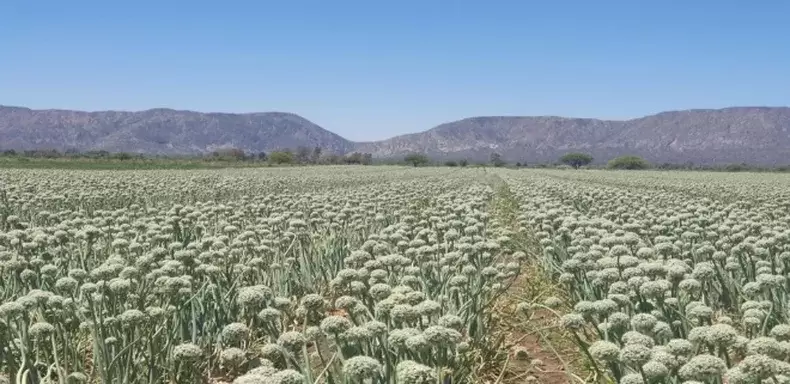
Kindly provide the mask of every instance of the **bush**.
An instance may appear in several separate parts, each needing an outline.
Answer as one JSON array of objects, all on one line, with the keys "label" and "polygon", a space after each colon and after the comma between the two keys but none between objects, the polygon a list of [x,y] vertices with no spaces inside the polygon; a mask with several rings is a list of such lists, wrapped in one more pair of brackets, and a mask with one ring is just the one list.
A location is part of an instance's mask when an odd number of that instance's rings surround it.
[{"label": "bush", "polygon": [[729,164],[724,167],[725,172],[741,172],[750,170],[750,168],[746,163],[742,163],[738,164],[737,163],[733,164]]},{"label": "bush", "polygon": [[211,154],[211,158],[214,160],[229,161],[242,161],[246,159],[246,153],[242,149],[236,148],[224,148],[213,151]]},{"label": "bush", "polygon": [[290,151],[276,151],[271,153],[270,153],[268,157],[268,161],[273,164],[291,164],[295,161],[294,156]]},{"label": "bush", "polygon": [[608,163],[608,168],[613,169],[633,170],[646,169],[650,167],[649,163],[641,157],[632,155],[628,155],[624,156],[621,156],[611,160]]},{"label": "bush", "polygon": [[449,160],[444,163],[445,166],[452,167],[456,167],[458,165],[455,161]]},{"label": "bush", "polygon": [[131,160],[133,157],[133,155],[129,153],[124,152],[120,152],[118,153],[112,154],[111,157],[113,159],[125,161],[126,160]]},{"label": "bush", "polygon": [[429,163],[429,160],[427,156],[423,154],[416,153],[414,154],[410,154],[406,156],[405,155],[404,161],[407,163],[411,164],[415,167]]}]

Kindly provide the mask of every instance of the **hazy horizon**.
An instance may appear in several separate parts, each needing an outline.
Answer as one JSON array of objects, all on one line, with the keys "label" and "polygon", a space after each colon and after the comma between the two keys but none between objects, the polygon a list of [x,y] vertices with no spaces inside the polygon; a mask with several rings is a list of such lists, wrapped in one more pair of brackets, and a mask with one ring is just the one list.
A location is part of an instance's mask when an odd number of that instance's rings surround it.
[{"label": "hazy horizon", "polygon": [[381,5],[362,1],[265,3],[142,2],[115,4],[93,1],[39,3],[15,2],[0,4],[5,39],[0,39],[0,49],[9,60],[0,60],[0,104],[38,109],[111,110],[136,111],[157,108],[231,113],[286,112],[297,114],[352,141],[371,141],[425,130],[440,124],[474,116],[554,116],[624,120],[672,110],[788,105],[790,54],[783,46],[783,36],[790,35],[790,26],[781,20],[790,4],[779,2],[716,2],[705,0],[688,4],[677,0],[648,5],[622,1],[587,2],[575,1],[533,4],[511,1],[489,3],[436,1],[428,4],[412,1]]}]

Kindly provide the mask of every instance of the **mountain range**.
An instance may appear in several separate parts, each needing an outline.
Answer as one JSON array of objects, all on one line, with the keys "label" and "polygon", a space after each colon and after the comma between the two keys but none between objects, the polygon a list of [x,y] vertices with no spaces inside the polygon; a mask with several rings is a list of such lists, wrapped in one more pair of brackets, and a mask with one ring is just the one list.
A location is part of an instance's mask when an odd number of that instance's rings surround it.
[{"label": "mountain range", "polygon": [[167,109],[152,109],[138,112],[112,111],[89,112],[68,110],[36,110],[20,107],[0,106],[0,150],[52,149],[85,151],[100,150],[154,154],[199,154],[230,147],[256,152],[299,147],[320,147],[327,152],[342,154],[356,151],[370,153],[377,158],[401,157],[409,153],[420,152],[437,159],[454,159],[487,160],[492,152],[500,153],[505,160],[532,163],[554,162],[564,153],[575,151],[590,153],[599,163],[624,154],[640,155],[653,162],[710,164],[741,163],[768,165],[790,165],[790,107],[740,107],[671,111],[629,120],[608,120],[546,116],[517,117],[511,116],[473,117],[443,124],[424,131],[371,142],[353,142],[327,130],[296,114],[277,112],[239,114],[198,112]]}]

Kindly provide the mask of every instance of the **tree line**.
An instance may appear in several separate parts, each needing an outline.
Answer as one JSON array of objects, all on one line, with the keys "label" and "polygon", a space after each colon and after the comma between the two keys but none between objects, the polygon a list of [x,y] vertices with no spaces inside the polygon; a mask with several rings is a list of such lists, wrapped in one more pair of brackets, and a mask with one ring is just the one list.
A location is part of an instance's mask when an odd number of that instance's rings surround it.
[{"label": "tree line", "polygon": [[[611,169],[628,169],[633,170],[650,168],[651,166],[647,161],[638,156],[628,155],[618,157],[609,161],[606,166]],[[575,153],[568,153],[559,158],[559,163],[578,169],[592,163],[594,159],[591,155],[583,153],[573,152]],[[428,156],[421,153],[414,153],[404,156],[404,162],[415,167],[432,164]],[[476,165],[488,165],[496,167],[502,167],[512,165],[504,161],[500,153],[492,152],[489,157],[488,163],[479,163]],[[452,167],[457,166],[465,166],[469,165],[469,160],[463,160],[458,161],[452,160],[446,160],[443,165]],[[519,167],[527,167],[526,163],[517,162],[512,166]],[[546,164],[539,164],[538,166],[544,165]]]},{"label": "tree line", "polygon": [[355,152],[344,155],[326,152],[320,147],[298,147],[294,149],[287,148],[269,152],[250,152],[237,148],[220,148],[203,155],[170,155],[166,156],[146,155],[141,153],[111,152],[104,150],[87,151],[67,150],[62,152],[55,149],[41,149],[18,151],[11,149],[0,152],[3,157],[15,157],[41,159],[74,159],[115,160],[120,161],[140,159],[174,159],[233,162],[263,162],[280,165],[293,164],[352,164],[369,165],[373,163],[373,157],[371,153]]},{"label": "tree line", "polygon": [[[607,168],[614,169],[637,170],[650,168],[651,166],[646,160],[641,157],[633,155],[625,155],[614,158],[607,163]],[[564,154],[559,160],[562,163],[576,169],[591,164],[594,159],[591,155],[585,153],[575,152]]]},{"label": "tree line", "polygon": [[369,165],[373,163],[373,157],[371,153],[355,152],[344,155],[333,153],[325,153],[321,147],[300,147],[293,149],[284,149],[273,151],[268,153],[264,152],[247,153],[237,148],[231,148],[215,150],[209,154],[209,159],[219,160],[242,161],[255,161],[268,162],[274,164],[352,164]]},{"label": "tree line", "polygon": [[[523,167],[543,168],[562,165],[577,169],[591,165],[594,159],[591,155],[579,152],[566,153],[553,164],[538,163],[529,165],[521,162],[511,163],[506,162],[499,153],[492,152],[487,161],[473,161],[469,159],[458,159],[436,160],[423,153],[411,153],[400,158],[374,159],[371,153],[357,152],[342,155],[325,151],[319,147],[307,147],[301,146],[294,149],[284,149],[268,152],[250,152],[237,148],[223,148],[199,155],[148,155],[139,153],[111,152],[104,150],[87,151],[46,149],[26,150],[19,151],[11,149],[0,150],[0,157],[17,158],[23,161],[30,159],[75,159],[119,161],[150,160],[177,160],[219,162],[231,162],[256,163],[276,165],[331,165],[354,164],[364,165],[381,164],[398,165],[464,167],[468,166]],[[614,158],[606,163],[605,167],[611,169],[637,170],[641,169],[721,171],[726,172],[790,172],[790,166],[765,167],[741,163],[717,165],[699,165],[689,162],[679,164],[671,163],[651,164],[640,156],[626,155]]]},{"label": "tree line", "polygon": [[[607,162],[606,167],[610,169],[636,170],[643,169],[674,170],[687,170],[731,172],[790,172],[790,165],[768,166],[752,165],[745,163],[737,163],[713,165],[704,165],[694,164],[693,162],[673,163],[666,162],[658,164],[652,164],[641,157],[633,155],[623,155],[615,158]],[[561,163],[576,169],[592,164],[593,158],[590,154],[575,152],[566,154],[559,159]]]}]

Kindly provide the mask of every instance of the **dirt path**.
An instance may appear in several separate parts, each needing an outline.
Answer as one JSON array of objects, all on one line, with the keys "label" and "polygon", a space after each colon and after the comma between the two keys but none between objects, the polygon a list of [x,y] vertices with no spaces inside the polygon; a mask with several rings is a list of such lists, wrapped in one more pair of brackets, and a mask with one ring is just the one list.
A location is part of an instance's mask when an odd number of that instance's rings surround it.
[{"label": "dirt path", "polygon": [[[509,348],[509,362],[502,381],[506,383],[543,383],[550,384],[573,383],[583,383],[586,375],[582,356],[568,334],[559,326],[557,313],[545,308],[534,307],[525,313],[520,309],[520,303],[541,303],[549,296],[563,297],[562,289],[537,267],[537,263],[527,262],[522,275],[513,285],[497,307],[497,311],[501,319],[502,332],[506,332],[506,344]],[[540,254],[539,246],[529,234],[521,228],[517,218],[521,214],[518,202],[504,181],[496,186],[497,191],[492,210],[496,218],[513,232],[513,251],[525,252],[531,261]]]}]

